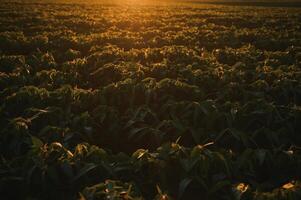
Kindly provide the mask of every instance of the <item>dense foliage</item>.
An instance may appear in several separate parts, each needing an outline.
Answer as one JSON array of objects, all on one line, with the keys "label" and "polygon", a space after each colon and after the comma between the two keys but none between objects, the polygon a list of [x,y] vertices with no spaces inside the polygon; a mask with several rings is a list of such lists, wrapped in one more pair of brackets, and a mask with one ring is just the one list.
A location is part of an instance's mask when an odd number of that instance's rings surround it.
[{"label": "dense foliage", "polygon": [[110,199],[152,199],[259,200],[301,200],[301,15],[301,9],[202,5],[195,4],[145,5],[87,5],[76,4],[0,3],[0,199],[75,199],[87,200]]}]

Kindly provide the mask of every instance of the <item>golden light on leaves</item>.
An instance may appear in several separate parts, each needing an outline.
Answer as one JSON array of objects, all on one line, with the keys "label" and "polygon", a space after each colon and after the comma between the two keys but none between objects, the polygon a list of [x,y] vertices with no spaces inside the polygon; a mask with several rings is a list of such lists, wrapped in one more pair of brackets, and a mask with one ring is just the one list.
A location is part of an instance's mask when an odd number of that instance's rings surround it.
[{"label": "golden light on leaves", "polygon": [[238,183],[233,189],[238,200],[239,199],[240,199],[243,194],[249,189],[249,185],[248,185],[244,183]]},{"label": "golden light on leaves", "polygon": [[284,189],[288,189],[287,190],[294,188],[294,184],[291,182],[285,184],[281,187]]},{"label": "golden light on leaves", "polygon": [[250,186],[244,183],[239,183],[236,187],[237,190],[242,193],[246,192],[249,187]]}]

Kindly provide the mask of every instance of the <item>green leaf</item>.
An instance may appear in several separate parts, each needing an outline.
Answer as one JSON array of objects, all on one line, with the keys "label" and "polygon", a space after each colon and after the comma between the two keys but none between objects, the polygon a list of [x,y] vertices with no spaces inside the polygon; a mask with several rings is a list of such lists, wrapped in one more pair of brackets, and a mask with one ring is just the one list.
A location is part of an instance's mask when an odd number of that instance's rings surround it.
[{"label": "green leaf", "polygon": [[230,169],[229,165],[227,161],[224,156],[220,153],[216,152],[216,155],[221,159],[219,160],[223,161],[227,174],[228,175],[232,174],[229,172],[231,172]]},{"label": "green leaf", "polygon": [[201,134],[198,132],[202,129],[195,130],[194,128],[189,128],[190,131],[195,143],[198,144],[200,143]]},{"label": "green leaf", "polygon": [[264,163],[266,156],[266,151],[262,149],[260,149],[256,151],[258,160],[259,160],[259,164],[262,165]]},{"label": "green leaf", "polygon": [[65,175],[70,179],[72,178],[74,174],[73,175],[73,170],[71,165],[70,162],[66,161],[64,163],[63,162],[61,166],[62,170],[62,171],[64,174]]},{"label": "green leaf", "polygon": [[190,178],[186,178],[182,180],[179,185],[179,194],[178,192],[179,199],[181,199],[185,192],[185,191],[189,185],[192,181],[194,179]]},{"label": "green leaf", "polygon": [[99,166],[97,165],[96,165],[93,163],[88,163],[81,169],[80,170],[76,176],[72,179],[72,182],[76,181],[80,178],[85,175],[89,172]]},{"label": "green leaf", "polygon": [[209,194],[210,195],[212,195],[218,193],[218,191],[227,186],[231,184],[230,183],[229,181],[221,181],[217,183],[211,188],[210,187]]},{"label": "green leaf", "polygon": [[43,146],[44,145],[42,141],[38,138],[36,137],[31,135],[32,148],[33,147],[35,149],[37,149]]},{"label": "green leaf", "polygon": [[129,139],[136,137],[136,136],[138,133],[144,131],[142,130],[146,130],[149,128],[147,127],[139,127],[141,128],[137,128],[131,129],[130,133],[128,137],[129,137]]}]

